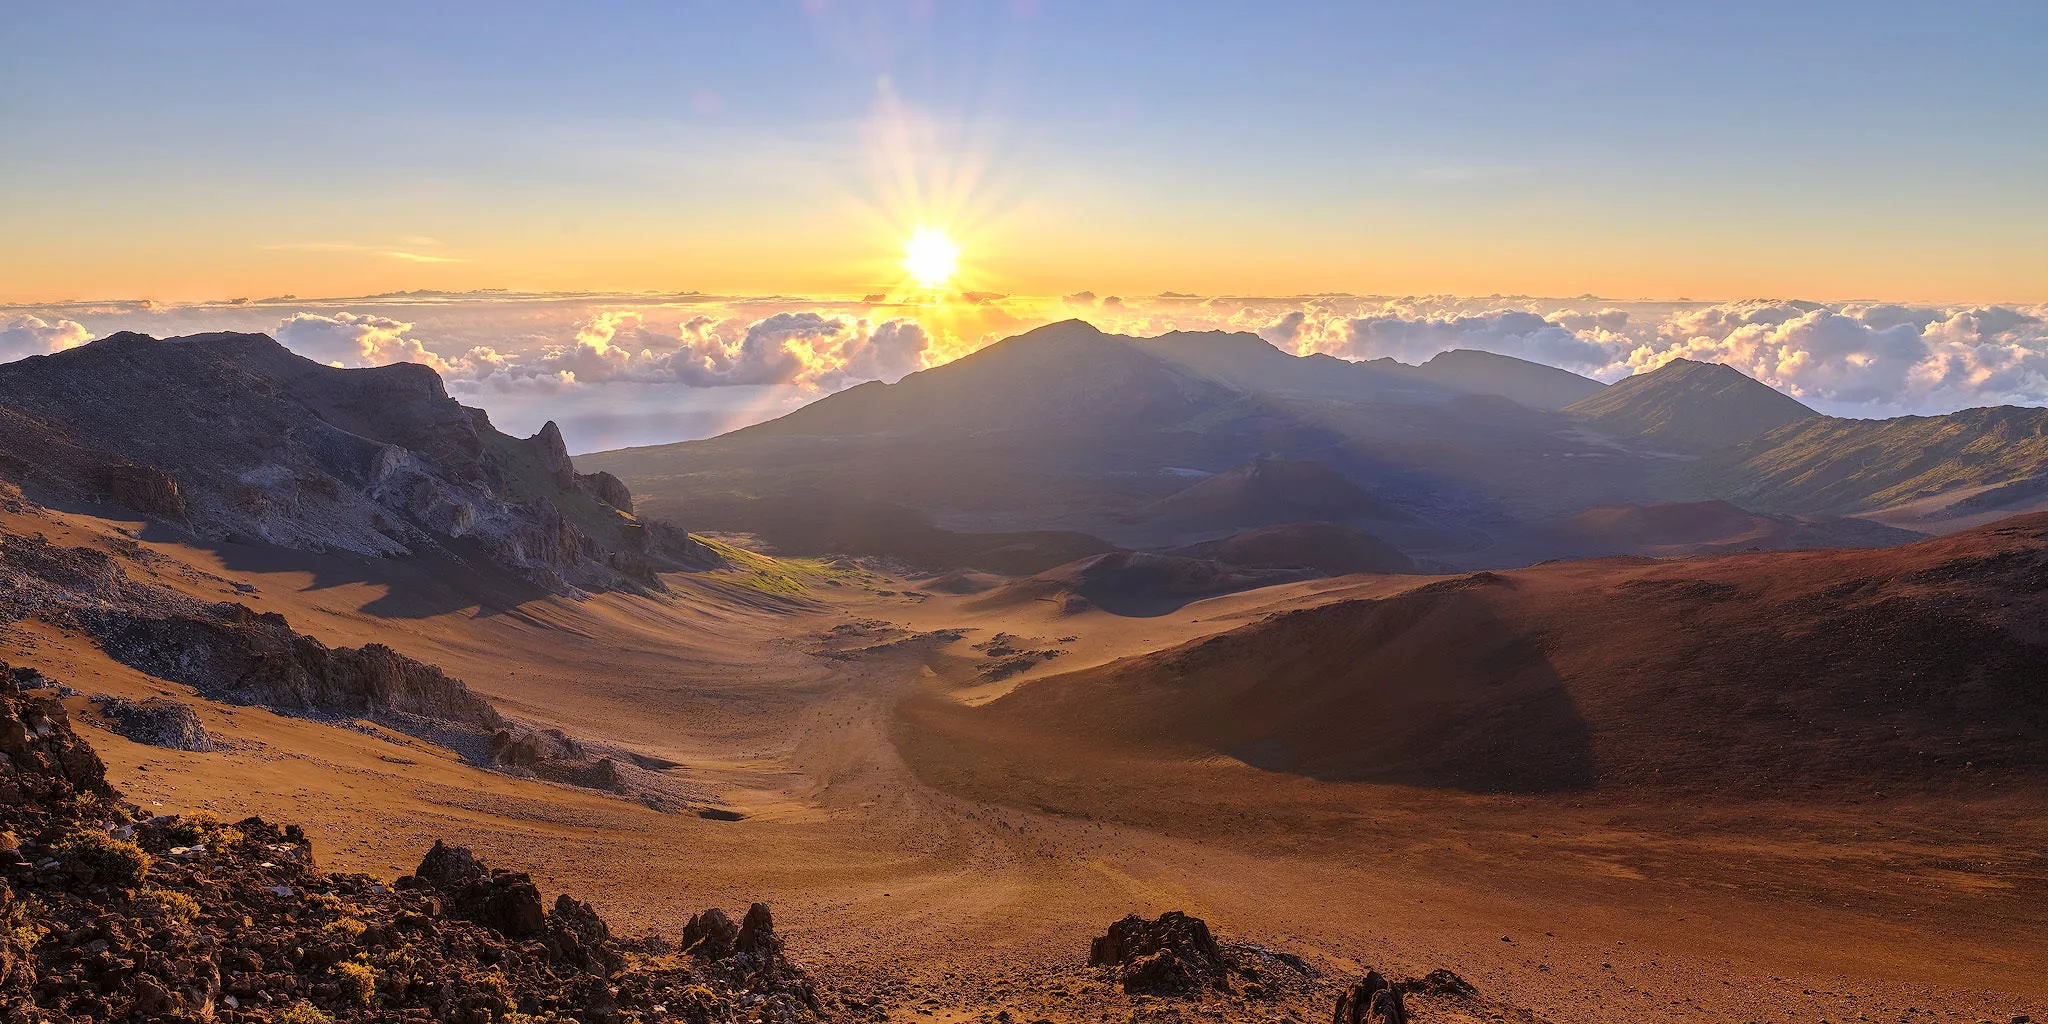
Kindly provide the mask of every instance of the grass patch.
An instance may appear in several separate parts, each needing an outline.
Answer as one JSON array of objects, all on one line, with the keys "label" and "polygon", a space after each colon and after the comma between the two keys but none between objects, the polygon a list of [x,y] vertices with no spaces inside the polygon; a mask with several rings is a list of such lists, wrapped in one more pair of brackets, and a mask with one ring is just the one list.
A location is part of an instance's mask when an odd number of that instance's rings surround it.
[{"label": "grass patch", "polygon": [[709,547],[728,562],[731,567],[702,574],[766,594],[781,596],[805,596],[813,587],[835,582],[845,585],[869,582],[878,578],[864,570],[846,567],[819,558],[780,558],[751,551],[730,543],[693,534],[693,538]]}]

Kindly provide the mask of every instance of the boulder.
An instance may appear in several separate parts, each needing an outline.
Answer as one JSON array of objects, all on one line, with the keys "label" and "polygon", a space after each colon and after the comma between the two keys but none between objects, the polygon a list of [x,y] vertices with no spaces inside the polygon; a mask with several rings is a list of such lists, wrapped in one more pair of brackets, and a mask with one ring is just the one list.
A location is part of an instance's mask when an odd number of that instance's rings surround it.
[{"label": "boulder", "polygon": [[188,705],[162,698],[153,697],[139,702],[120,698],[110,698],[103,703],[102,710],[112,720],[114,732],[132,741],[165,748],[196,752],[206,752],[216,749],[195,711]]},{"label": "boulder", "polygon": [[414,873],[415,878],[442,893],[451,914],[486,926],[510,938],[533,938],[546,934],[548,922],[538,891],[526,873],[489,869],[465,847],[449,847],[437,839]]},{"label": "boulder", "polygon": [[712,908],[694,916],[686,923],[678,943],[684,951],[708,959],[724,959],[733,953],[737,945],[739,930],[721,909]]},{"label": "boulder", "polygon": [[1133,914],[1111,925],[1106,934],[1093,940],[1088,964],[1113,968],[1120,983],[1126,992],[1160,994],[1188,994],[1204,989],[1230,989],[1230,966],[1204,921],[1173,910],[1151,920]]}]

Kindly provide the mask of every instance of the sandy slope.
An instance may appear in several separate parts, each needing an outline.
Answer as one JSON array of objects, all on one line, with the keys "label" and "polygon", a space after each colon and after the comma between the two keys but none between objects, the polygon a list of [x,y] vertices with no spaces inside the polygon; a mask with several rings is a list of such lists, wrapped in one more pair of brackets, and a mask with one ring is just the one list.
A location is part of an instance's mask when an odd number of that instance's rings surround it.
[{"label": "sandy slope", "polygon": [[[217,600],[232,595],[333,644],[377,640],[444,667],[515,714],[681,761],[688,785],[750,816],[734,823],[661,812],[605,795],[480,771],[417,741],[241,709],[203,708],[207,726],[236,745],[207,755],[142,747],[93,729],[118,785],[139,801],[306,822],[329,866],[392,874],[410,868],[432,836],[460,835],[494,863],[534,871],[546,889],[585,893],[624,926],[675,930],[691,910],[769,898],[800,949],[835,978],[902,979],[890,1002],[907,1019],[921,1002],[940,1020],[1003,1003],[1063,1021],[1130,1013],[1074,972],[1090,935],[1124,912],[1187,908],[1225,933],[1310,955],[1338,976],[1367,964],[1413,973],[1449,965],[1492,994],[1550,1020],[2005,1019],[2048,1002],[2037,953],[2048,942],[2048,833],[2033,789],[1967,798],[1776,799],[1638,798],[1628,792],[1515,796],[1332,782],[1257,770],[1239,760],[1073,745],[1061,736],[1011,732],[973,706],[1043,678],[1182,643],[1294,608],[1393,594],[1429,581],[1395,576],[1312,581],[1204,600],[1146,618],[1064,613],[1049,601],[999,607],[880,576],[816,586],[790,600],[720,580],[678,579],[675,599],[540,597],[407,564],[149,544],[192,568],[163,567],[163,580]],[[79,640],[37,625],[0,637],[0,658],[38,666],[83,690],[136,695],[179,690],[119,667]],[[104,523],[73,516],[4,525],[112,545]]]}]

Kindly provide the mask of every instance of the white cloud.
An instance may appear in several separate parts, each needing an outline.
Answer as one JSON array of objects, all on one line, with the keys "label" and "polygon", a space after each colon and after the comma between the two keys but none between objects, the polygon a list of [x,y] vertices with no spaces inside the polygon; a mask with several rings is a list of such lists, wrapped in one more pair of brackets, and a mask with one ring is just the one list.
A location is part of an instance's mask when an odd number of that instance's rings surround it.
[{"label": "white cloud", "polygon": [[63,319],[46,320],[35,315],[21,314],[0,323],[0,362],[10,361],[32,355],[47,354],[79,346],[90,340],[93,335],[86,327],[75,321]]},{"label": "white cloud", "polygon": [[380,316],[342,311],[330,315],[302,312],[287,317],[277,325],[275,336],[278,341],[299,354],[333,365],[349,367],[375,366],[398,362],[413,362],[423,364],[445,373],[457,368],[411,335],[414,324]]}]

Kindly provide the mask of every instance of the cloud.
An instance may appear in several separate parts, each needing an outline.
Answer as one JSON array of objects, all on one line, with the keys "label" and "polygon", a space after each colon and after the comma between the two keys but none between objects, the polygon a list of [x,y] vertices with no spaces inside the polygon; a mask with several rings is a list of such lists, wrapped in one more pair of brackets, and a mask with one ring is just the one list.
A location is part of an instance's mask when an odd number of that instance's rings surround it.
[{"label": "cloud", "polygon": [[32,355],[47,354],[79,346],[90,340],[93,335],[83,324],[67,319],[46,320],[34,315],[21,314],[0,322],[0,362],[10,361]]},{"label": "cloud", "polygon": [[718,329],[704,324],[688,336],[686,346],[665,361],[678,380],[696,386],[791,384],[808,389],[830,389],[861,380],[894,380],[920,367],[930,341],[921,325],[909,320],[891,320],[871,328],[866,320],[808,312],[781,312],[748,325],[736,340],[722,335]]},{"label": "cloud", "polygon": [[[1728,363],[1830,414],[1870,416],[1943,412],[1976,405],[2048,403],[2048,306],[1977,306],[1759,298],[1710,303],[1491,295],[1126,296],[1109,301],[1092,292],[953,303],[939,313],[888,302],[784,296],[417,292],[343,300],[260,299],[241,304],[102,301],[0,308],[0,359],[46,352],[125,329],[166,337],[222,330],[263,331],[320,362],[362,367],[409,359],[436,368],[471,404],[543,414],[557,405],[602,418],[609,396],[635,395],[647,424],[663,423],[664,409],[724,408],[737,420],[769,414],[863,380],[895,380],[1048,322],[1079,315],[1109,332],[1150,337],[1173,331],[1234,331],[1257,335],[1287,351],[1421,362],[1448,348],[1480,349],[1554,365],[1609,381],[1682,357]],[[405,239],[407,251],[438,252],[426,239]],[[679,439],[649,434],[638,443]]]},{"label": "cloud", "polygon": [[1813,307],[1781,318],[1784,307],[1736,327],[1721,337],[1705,334],[1640,348],[1629,356],[1631,365],[1642,371],[1680,357],[1725,363],[1829,411],[1849,415],[1887,415],[1989,404],[2048,402],[2048,323],[2037,315],[2007,307],[1971,307],[1936,310],[1889,305],[1835,308],[1812,303]]},{"label": "cloud", "polygon": [[274,334],[278,341],[299,354],[333,365],[348,367],[375,366],[398,362],[422,363],[446,374],[458,367],[426,348],[424,343],[410,335],[414,324],[380,316],[341,311],[331,315],[303,312],[293,314],[280,322]]},{"label": "cloud", "polygon": [[1349,321],[1345,351],[1334,353],[1351,358],[1371,359],[1386,356],[1415,364],[1448,349],[1469,348],[1541,362],[1581,372],[1599,372],[1610,368],[1616,353],[1597,322],[1589,322],[1580,330],[1532,312],[1509,310],[1474,316],[1436,317],[1410,320],[1396,315],[1363,316]]}]

